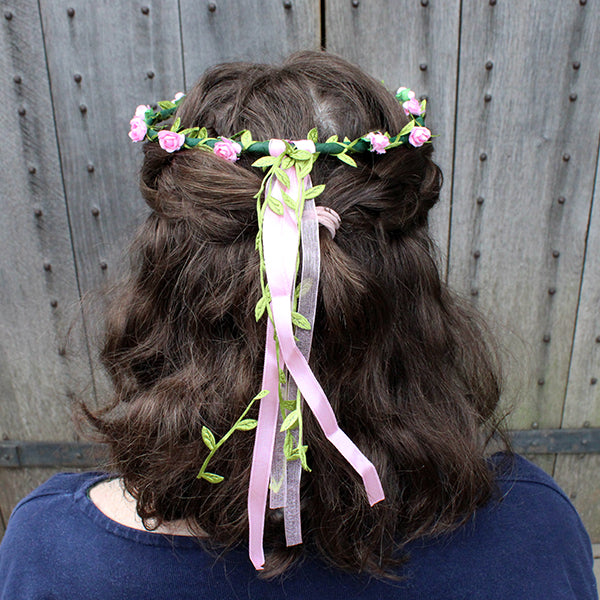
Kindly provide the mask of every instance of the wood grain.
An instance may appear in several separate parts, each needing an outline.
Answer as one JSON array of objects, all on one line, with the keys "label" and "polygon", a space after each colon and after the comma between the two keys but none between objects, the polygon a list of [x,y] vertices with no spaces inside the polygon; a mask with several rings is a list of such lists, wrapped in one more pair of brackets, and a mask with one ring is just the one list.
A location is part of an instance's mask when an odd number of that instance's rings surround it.
[{"label": "wood grain", "polygon": [[[508,386],[504,404],[516,407],[510,423],[512,428],[555,427],[561,423],[578,300],[600,125],[600,114],[596,109],[600,70],[599,62],[590,59],[597,44],[598,7],[584,7],[577,3],[567,3],[559,13],[542,0],[530,0],[519,5],[519,10],[509,3],[463,2],[456,146],[450,256],[450,284],[471,298],[495,321],[503,342],[513,357],[507,372]],[[581,70],[573,68],[573,61],[581,61]]]},{"label": "wood grain", "polygon": [[210,1],[180,0],[181,27],[183,43],[186,87],[190,89],[207,67],[223,62],[238,61],[271,63],[280,61],[292,52],[307,49],[319,49],[321,41],[320,26],[320,0],[293,0],[288,9],[281,0],[246,0],[242,2],[235,0],[220,0],[214,3],[215,11],[209,9]]},{"label": "wood grain", "polygon": [[431,212],[430,225],[433,236],[439,246],[444,266],[447,252],[451,186],[453,174],[454,122],[457,76],[460,3],[456,0],[444,2],[431,2],[424,8],[420,2],[408,0],[385,0],[374,2],[360,2],[356,8],[349,0],[329,0],[326,4],[326,32],[327,50],[343,57],[358,65],[378,80],[383,80],[385,86],[394,93],[399,86],[410,87],[419,96],[428,96],[427,126],[436,134],[434,159],[441,167],[445,177],[440,203]]},{"label": "wood grain", "polygon": [[[82,395],[90,399],[93,388],[86,343],[79,306],[79,293],[64,195],[38,6],[36,0],[26,0],[1,7],[12,14],[12,19],[3,18],[0,34],[0,101],[4,109],[0,115],[0,126],[3,132],[2,175],[0,179],[0,238],[3,242],[0,257],[0,433],[3,439],[48,440],[75,440],[70,413],[73,395]],[[41,482],[39,472],[0,469],[0,506],[6,519],[17,500]]]}]

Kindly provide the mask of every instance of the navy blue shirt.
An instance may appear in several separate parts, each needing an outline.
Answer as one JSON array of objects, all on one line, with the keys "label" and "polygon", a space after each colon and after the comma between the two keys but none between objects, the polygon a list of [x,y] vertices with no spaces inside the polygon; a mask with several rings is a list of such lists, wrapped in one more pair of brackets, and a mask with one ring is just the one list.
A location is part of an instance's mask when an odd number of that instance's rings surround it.
[{"label": "navy blue shirt", "polygon": [[389,583],[363,576],[354,576],[329,568],[317,558],[308,559],[278,580],[267,582],[258,579],[244,549],[233,550],[220,560],[202,550],[193,538],[160,534],[128,528],[108,518],[90,501],[87,492],[93,485],[110,476],[104,472],[66,473],[55,475],[19,503],[12,514],[0,550],[0,597],[4,600],[54,599],[77,600],[281,599],[298,600],[360,599],[445,600],[458,599],[547,600],[560,599],[597,600],[590,540],[572,504],[550,476],[519,456],[513,465],[497,476],[502,498],[478,510],[470,521],[453,534],[409,545],[410,561],[403,567],[404,581]]}]

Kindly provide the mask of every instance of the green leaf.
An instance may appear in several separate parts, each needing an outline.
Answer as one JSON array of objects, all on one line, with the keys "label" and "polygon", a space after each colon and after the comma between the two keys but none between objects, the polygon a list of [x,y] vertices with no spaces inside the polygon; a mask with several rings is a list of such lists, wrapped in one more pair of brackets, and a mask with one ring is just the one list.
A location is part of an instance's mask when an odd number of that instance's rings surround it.
[{"label": "green leaf", "polygon": [[276,162],[278,157],[264,156],[255,161],[252,165],[254,167],[264,167],[271,166]]},{"label": "green leaf", "polygon": [[222,482],[225,478],[221,476],[213,473],[205,472],[201,474],[201,478],[204,479],[209,482],[215,484]]},{"label": "green leaf", "polygon": [[338,135],[333,135],[327,139],[325,143],[331,143],[338,142]]},{"label": "green leaf", "polygon": [[281,426],[280,430],[281,432],[286,431],[290,429],[295,426],[298,421],[299,415],[298,410],[294,410],[285,417]]},{"label": "green leaf", "polygon": [[196,134],[197,134],[199,130],[198,126],[193,128],[188,128],[184,129],[179,132],[180,133],[187,136],[188,137],[192,138],[196,138]]},{"label": "green leaf", "polygon": [[253,419],[244,419],[237,424],[236,427],[237,430],[248,431],[253,429],[256,428],[257,424],[257,420]]},{"label": "green leaf", "polygon": [[160,108],[164,110],[168,110],[174,108],[176,106],[173,102],[169,101],[160,101],[157,103]]},{"label": "green leaf", "polygon": [[288,156],[284,156],[281,163],[281,169],[286,170],[290,168],[294,165],[295,161],[289,157]]},{"label": "green leaf", "polygon": [[211,451],[215,449],[216,443],[214,436],[210,430],[206,426],[202,426],[202,438],[205,444]]},{"label": "green leaf", "polygon": [[289,458],[292,453],[294,449],[294,439],[290,431],[288,430],[287,429],[286,433],[283,450],[284,450],[284,454],[289,460]]},{"label": "green leaf", "polygon": [[170,131],[177,132],[179,128],[181,120],[178,116],[177,118],[172,125],[170,129]]},{"label": "green leaf", "polygon": [[315,198],[321,194],[324,190],[325,189],[325,185],[324,184],[320,184],[312,187],[304,192],[304,199],[306,200]]},{"label": "green leaf", "polygon": [[199,131],[197,135],[198,138],[200,139],[204,139],[208,137],[208,135],[206,127],[202,127]]},{"label": "green leaf", "polygon": [[279,382],[283,385],[286,383],[287,379],[285,371],[283,369],[279,369]]},{"label": "green leaf", "polygon": [[306,317],[297,312],[292,312],[292,323],[298,327],[302,329],[309,330],[311,329],[310,323]]},{"label": "green leaf", "polygon": [[296,406],[296,402],[293,400],[285,400],[280,402],[280,406],[285,409],[285,410],[290,411],[294,410]]},{"label": "green leaf", "polygon": [[351,140],[346,136],[345,136],[343,141],[345,142],[343,143],[350,143]]},{"label": "green leaf", "polygon": [[270,393],[269,390],[261,390],[253,399],[253,401],[262,399]]},{"label": "green leaf", "polygon": [[284,212],[284,209],[282,203],[277,199],[272,196],[268,196],[266,201],[270,209],[277,214],[281,216]]},{"label": "green leaf", "polygon": [[299,454],[301,463],[303,469],[309,472],[311,471],[307,463],[306,454],[308,448],[309,447],[305,445],[301,445],[299,446],[298,446],[297,450]]},{"label": "green leaf", "polygon": [[415,125],[415,122],[416,121],[412,120],[400,131],[399,135],[402,136],[407,134],[413,129]]},{"label": "green leaf", "polygon": [[298,161],[305,160],[309,160],[312,158],[312,154],[310,152],[295,148],[297,149],[293,149],[290,153],[290,157]]},{"label": "green leaf", "polygon": [[242,148],[246,148],[252,144],[253,142],[251,133],[247,130],[244,130],[241,136],[240,142],[241,141]]},{"label": "green leaf", "polygon": [[279,168],[276,168],[274,171],[276,177],[280,182],[283,185],[287,188],[291,187],[290,186],[290,180],[288,174]]},{"label": "green leaf", "polygon": [[300,166],[298,173],[298,177],[301,179],[305,177],[311,173],[312,167],[312,161],[303,161],[301,165]]},{"label": "green leaf", "polygon": [[279,482],[275,482],[273,478],[271,478],[269,486],[269,488],[273,493],[277,494],[279,491],[283,482],[283,476]]},{"label": "green leaf", "polygon": [[339,160],[351,166],[356,167],[357,167],[357,164],[355,160],[349,156],[344,152],[339,154],[335,155]]},{"label": "green leaf", "polygon": [[297,209],[297,202],[290,196],[286,193],[287,192],[282,191],[282,195],[283,199],[286,204],[290,209],[295,210]]},{"label": "green leaf", "polygon": [[309,131],[307,135],[307,139],[312,141],[316,144],[318,140],[318,132],[317,128],[314,128]]},{"label": "green leaf", "polygon": [[259,300],[256,305],[255,310],[255,318],[257,322],[261,319],[266,309],[268,303],[267,300],[266,296],[263,295]]}]

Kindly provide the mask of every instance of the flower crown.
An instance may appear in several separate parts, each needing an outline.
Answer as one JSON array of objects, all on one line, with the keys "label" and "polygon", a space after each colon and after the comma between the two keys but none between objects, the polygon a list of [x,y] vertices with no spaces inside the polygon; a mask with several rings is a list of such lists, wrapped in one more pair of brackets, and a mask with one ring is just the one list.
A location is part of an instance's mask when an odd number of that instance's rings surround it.
[{"label": "flower crown", "polygon": [[[251,133],[247,130],[242,131],[229,138],[222,136],[214,138],[208,137],[206,128],[192,128],[180,129],[180,118],[176,119],[169,129],[156,127],[162,122],[172,117],[185,95],[180,92],[171,101],[162,101],[157,103],[160,110],[154,110],[148,105],[139,105],[130,121],[129,138],[135,142],[146,140],[157,141],[164,150],[171,153],[183,149],[197,148],[212,151],[219,156],[232,162],[236,162],[242,152],[248,152],[264,155],[269,155],[268,141],[253,141]],[[362,153],[368,151],[383,154],[387,150],[403,145],[419,147],[428,142],[432,136],[430,131],[424,124],[426,100],[418,101],[414,92],[407,88],[401,86],[396,93],[397,100],[401,103],[406,115],[410,117],[409,123],[397,134],[391,137],[389,133],[370,132],[352,141],[346,137],[341,142],[335,134],[322,143],[318,143],[316,128],[310,131],[307,138],[315,143],[315,149],[318,154],[334,155],[342,161],[356,167],[356,163],[347,153]]]},{"label": "flower crown", "polygon": [[[348,165],[358,166],[350,154],[370,152],[381,154],[398,146],[420,147],[433,137],[424,124],[426,100],[418,101],[410,89],[402,87],[395,93],[410,121],[393,137],[388,132],[372,131],[354,140],[333,136],[319,144],[317,128],[312,129],[305,140],[282,140],[254,141],[249,130],[244,130],[231,137],[209,138],[206,127],[181,129],[178,116],[170,128],[161,128],[160,123],[172,117],[185,95],[178,93],[172,100],[158,103],[159,111],[140,104],[130,122],[129,137],[135,142],[146,140],[159,143],[166,153],[195,148],[213,153],[225,160],[235,162],[243,151],[261,155],[251,166],[263,169],[264,177],[256,195],[258,224],[256,247],[260,260],[260,297],[254,310],[257,322],[267,313],[266,349],[263,370],[262,390],[250,402],[231,428],[218,440],[207,426],[202,427],[202,440],[209,450],[197,477],[213,484],[221,483],[223,476],[207,471],[210,460],[222,445],[237,431],[256,430],[248,496],[251,559],[257,569],[263,568],[264,558],[262,542],[267,494],[270,489],[270,508],[283,508],[287,545],[302,543],[300,516],[300,478],[302,469],[308,471],[307,446],[303,444],[303,400],[309,407],[326,436],[362,478],[371,505],[384,499],[384,493],[375,467],[339,427],[331,405],[308,364],[317,296],[320,265],[318,225],[323,209],[329,213],[327,225],[333,237],[340,221],[339,215],[330,209],[315,206],[314,199],[324,191],[325,184],[313,186],[310,177],[313,164],[321,154],[334,156]],[[255,401],[260,401],[258,420],[246,418]]]}]

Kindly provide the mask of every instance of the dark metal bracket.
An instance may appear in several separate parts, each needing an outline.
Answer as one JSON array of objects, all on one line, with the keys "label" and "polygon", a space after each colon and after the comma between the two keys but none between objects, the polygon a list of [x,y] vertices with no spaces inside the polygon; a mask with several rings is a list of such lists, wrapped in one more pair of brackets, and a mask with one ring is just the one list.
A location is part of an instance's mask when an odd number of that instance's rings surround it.
[{"label": "dark metal bracket", "polygon": [[[38,467],[96,467],[105,463],[108,457],[107,447],[99,444],[72,442],[1,441],[0,446],[0,467],[13,468]],[[576,429],[515,430],[508,433],[515,451],[522,454],[583,454],[600,453],[600,428],[582,428]]]}]

